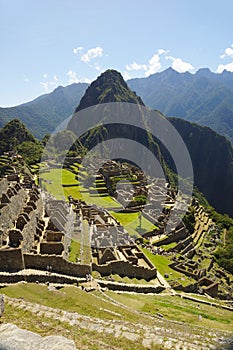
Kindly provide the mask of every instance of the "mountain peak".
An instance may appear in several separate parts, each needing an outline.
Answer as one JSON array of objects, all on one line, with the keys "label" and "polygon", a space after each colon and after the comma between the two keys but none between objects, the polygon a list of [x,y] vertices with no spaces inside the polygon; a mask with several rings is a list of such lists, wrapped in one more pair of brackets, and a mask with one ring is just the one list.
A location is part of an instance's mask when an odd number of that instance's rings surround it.
[{"label": "mountain peak", "polygon": [[200,68],[196,73],[196,75],[207,76],[209,76],[213,74],[210,70],[209,68]]},{"label": "mountain peak", "polygon": [[77,108],[75,112],[89,107],[95,105],[102,103],[115,102],[124,102],[133,103],[137,104],[144,105],[144,104],[140,97],[137,96],[135,92],[131,91],[127,84],[124,80],[121,74],[117,70],[109,69],[103,73],[94,81],[91,84],[87,89]]}]

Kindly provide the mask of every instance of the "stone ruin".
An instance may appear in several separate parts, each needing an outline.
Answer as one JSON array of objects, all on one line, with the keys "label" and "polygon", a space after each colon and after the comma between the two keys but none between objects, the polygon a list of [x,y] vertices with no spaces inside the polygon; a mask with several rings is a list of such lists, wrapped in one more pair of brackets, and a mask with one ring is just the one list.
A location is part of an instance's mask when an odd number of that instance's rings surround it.
[{"label": "stone ruin", "polygon": [[[0,186],[0,271],[14,272],[24,268],[31,267],[47,270],[47,266],[53,265],[53,270],[59,271],[59,265],[61,268],[61,272],[67,271],[67,274],[85,275],[90,272],[90,267],[77,265],[77,268],[67,261],[69,254],[69,249],[73,227],[73,218],[74,214],[70,205],[63,201],[56,200],[43,193],[44,199],[43,201],[41,192],[28,175],[21,180],[15,174],[2,179],[0,180]],[[64,263],[59,262],[55,259],[49,259],[50,256],[53,257],[61,258]]]},{"label": "stone ruin", "polygon": [[157,270],[137,246],[123,226],[119,224],[117,220],[113,217],[105,210],[94,208],[85,204],[80,201],[76,201],[76,210],[81,210],[82,217],[89,222],[90,232],[90,237],[92,252],[92,268],[104,275],[108,275],[115,273],[124,276],[140,278],[144,278],[149,280],[157,277]]}]

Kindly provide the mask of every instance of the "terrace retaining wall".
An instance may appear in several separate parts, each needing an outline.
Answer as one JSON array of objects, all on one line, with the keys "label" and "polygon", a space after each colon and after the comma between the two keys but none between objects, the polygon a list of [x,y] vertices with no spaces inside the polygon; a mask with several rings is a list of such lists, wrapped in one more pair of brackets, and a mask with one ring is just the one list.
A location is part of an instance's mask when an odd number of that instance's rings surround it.
[{"label": "terrace retaining wall", "polygon": [[92,264],[92,269],[99,272],[102,276],[105,276],[113,274],[117,274],[121,276],[122,277],[128,276],[129,278],[133,278],[149,280],[157,277],[157,272],[156,268],[148,269],[140,266],[136,266],[130,263],[131,262],[121,261],[113,261],[106,264],[99,265],[95,263]]},{"label": "terrace retaining wall", "polygon": [[77,277],[84,277],[88,274],[91,274],[91,266],[89,265],[85,265],[77,264],[70,262],[66,260],[61,257],[54,255],[40,255],[28,254],[24,254],[25,269],[26,268],[28,268],[42,270],[46,271],[48,266],[49,266],[53,267],[51,271],[56,273],[74,276]]}]

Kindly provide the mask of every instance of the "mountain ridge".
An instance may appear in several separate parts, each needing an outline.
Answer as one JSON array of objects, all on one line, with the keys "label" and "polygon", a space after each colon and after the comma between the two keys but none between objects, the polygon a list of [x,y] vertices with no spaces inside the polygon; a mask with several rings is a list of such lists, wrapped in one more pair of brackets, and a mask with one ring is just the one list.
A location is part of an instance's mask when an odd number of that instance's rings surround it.
[{"label": "mountain ridge", "polygon": [[0,128],[5,126],[4,125],[12,119],[18,119],[32,132],[35,137],[42,139],[46,134],[54,131],[56,127],[73,113],[76,106],[79,102],[88,84],[86,83],[75,83],[65,87],[59,86],[51,93],[42,95],[33,100],[15,107],[1,108],[0,106]]},{"label": "mountain ridge", "polygon": [[[207,68],[201,68],[195,73],[186,72],[180,74],[171,67],[161,72],[156,73],[146,78],[135,78],[127,81],[127,85],[141,97],[145,104],[149,107],[160,111],[167,116],[182,118],[201,125],[208,126],[224,136],[233,143],[233,73],[229,72],[225,70],[221,73],[213,73]],[[39,96],[34,100],[17,106],[4,108],[0,106],[0,127],[2,127],[9,121],[16,118],[22,121],[27,127],[37,138],[42,139],[48,133],[52,132],[65,120],[72,114],[79,103],[89,85],[86,83],[75,83],[64,87],[58,86],[53,92]],[[39,125],[37,119],[41,119]]]},{"label": "mountain ridge", "polygon": [[173,68],[169,68],[161,72],[153,74],[146,78],[137,78],[128,80],[127,82],[130,88],[134,90],[140,95],[147,106],[153,109],[157,109],[169,117],[176,117],[191,121],[201,125],[208,126],[229,139],[233,144],[233,130],[232,126],[233,114],[233,73],[224,70],[222,73],[213,73],[207,68],[201,68],[194,75],[188,72],[184,73],[177,73]]}]

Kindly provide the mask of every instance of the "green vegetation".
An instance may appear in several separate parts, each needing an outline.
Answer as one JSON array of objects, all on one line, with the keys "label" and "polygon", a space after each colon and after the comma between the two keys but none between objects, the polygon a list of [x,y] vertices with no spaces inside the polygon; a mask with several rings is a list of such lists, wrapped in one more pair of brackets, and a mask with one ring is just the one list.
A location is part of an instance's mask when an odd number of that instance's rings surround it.
[{"label": "green vegetation", "polygon": [[[85,188],[81,183],[77,181],[76,176],[78,176],[69,170],[60,168],[58,169],[51,169],[47,172],[43,172],[40,176],[43,187],[57,198],[61,198],[66,197],[67,199],[70,194],[74,198],[84,200],[88,204],[95,204],[98,206],[105,208],[121,208],[120,204],[107,195],[102,197],[98,192],[94,193],[90,193],[90,189]],[[84,170],[80,170],[79,175],[80,181],[82,181],[86,174]],[[62,185],[70,185],[66,187],[62,187]]]},{"label": "green vegetation", "polygon": [[136,203],[138,205],[145,205],[147,202],[147,197],[144,195],[138,195],[139,196],[135,196],[133,199]]},{"label": "green vegetation", "polygon": [[81,100],[77,110],[78,111],[89,107],[95,105],[102,103],[115,102],[127,102],[132,103],[143,104],[142,100],[137,96],[135,92],[131,91],[128,87],[121,74],[115,70],[110,69],[100,75],[97,80],[96,80],[90,85],[85,94]]},{"label": "green vegetation", "polygon": [[[152,223],[141,215],[141,212],[125,213],[120,212],[116,212],[110,211],[111,215],[115,217],[125,228],[129,233],[132,236],[136,238],[142,236],[140,235],[144,233],[152,230],[157,227],[152,224],[154,223]],[[141,226],[140,223],[140,214],[141,216]]]},{"label": "green vegetation", "polygon": [[83,224],[83,232],[81,246],[82,255],[81,256],[81,263],[89,265],[91,262],[92,255],[91,254],[90,238],[89,233],[89,226],[87,221],[84,221]]},{"label": "green vegetation", "polygon": [[189,207],[189,208],[188,212],[184,215],[183,219],[182,219],[186,227],[190,233],[191,235],[194,231],[195,221],[195,208],[193,207]]},{"label": "green vegetation", "polygon": [[181,273],[176,271],[169,267],[169,264],[171,264],[171,260],[168,257],[160,255],[155,254],[155,255],[149,251],[145,248],[141,248],[144,253],[150,260],[157,269],[161,275],[169,274],[167,280],[169,283],[174,282],[178,282],[183,285],[188,285],[195,282],[195,280],[189,277],[188,277]]},{"label": "green vegetation", "polygon": [[[147,322],[145,319],[131,311],[126,310],[116,305],[114,305],[99,298],[100,294],[99,292],[89,293],[87,298],[87,293],[79,288],[72,286],[66,286],[59,290],[49,291],[46,285],[40,285],[32,283],[25,284],[23,283],[18,284],[2,288],[0,292],[14,298],[21,298],[23,296],[26,301],[64,310],[72,312],[77,312],[81,314],[108,320],[118,319],[119,320],[123,319],[130,322]],[[119,315],[113,315],[110,311],[111,311]]]},{"label": "green vegetation", "polygon": [[[65,322],[64,322],[43,316],[35,315],[29,311],[20,309],[7,304],[5,307],[5,312],[1,320],[3,323],[12,323],[21,328],[30,331],[38,333],[42,336],[61,335],[66,337],[74,341],[77,349],[81,348],[83,350],[100,350],[110,348],[116,350],[141,350],[141,344],[137,344],[133,341],[129,340],[125,341],[125,338],[116,338],[110,334],[104,334],[80,328],[79,325],[71,325]],[[160,348],[155,346],[151,349],[154,350],[158,349]]]},{"label": "green vegetation", "polygon": [[227,215],[223,215],[217,212],[214,208],[207,204],[206,209],[206,210],[209,215],[216,224],[218,228],[218,229],[221,233],[221,239],[218,243],[217,249],[214,253],[215,258],[217,263],[232,274],[233,274],[233,219]]},{"label": "green vegetation", "polygon": [[38,163],[40,160],[42,152],[42,144],[37,140],[33,136],[19,120],[15,119],[4,126],[0,131],[0,154],[1,156],[4,152],[13,151],[20,154],[23,158],[26,163],[30,165],[31,164]]},{"label": "green vegetation", "polygon": [[[116,274],[111,274],[110,276],[106,277],[107,278],[102,277],[103,279],[107,279],[107,280],[111,279],[117,282],[129,284],[133,284],[148,285],[155,285],[157,281],[156,279],[154,280],[147,281],[144,279],[130,278],[126,276],[124,277],[122,277]],[[99,276],[95,278],[101,278],[101,277],[99,274]],[[96,272],[95,270],[94,272]]]},{"label": "green vegetation", "polygon": [[[146,312],[153,315],[157,313],[163,314],[165,318],[194,325],[197,324],[209,328],[214,328],[231,331],[233,324],[233,313],[230,311],[195,302],[190,300],[183,299],[178,296],[170,296],[161,294],[152,296],[148,295],[143,295],[137,294],[137,296],[127,293],[118,294],[113,292],[108,291],[107,294],[112,298],[129,307],[141,311]],[[199,320],[199,316],[203,317],[202,318],[201,324]]]},{"label": "green vegetation", "polygon": [[72,262],[76,263],[78,258],[80,258],[80,246],[81,246],[80,242],[73,240],[71,240],[71,243],[69,247],[69,252],[70,250],[68,260]]},{"label": "green vegetation", "polygon": [[227,270],[232,274],[233,274],[233,227],[231,227],[225,234],[225,240],[217,249],[215,253],[215,257],[219,265],[223,267],[223,268]]},{"label": "green vegetation", "polygon": [[[223,137],[217,134],[209,128],[190,123],[181,119],[175,118],[170,118],[169,120],[179,133],[186,145],[190,155],[194,172],[195,182],[199,189],[210,203],[219,212],[233,215],[233,203],[230,197],[232,197],[230,191],[233,187],[233,162],[232,164],[233,150],[231,144]],[[174,167],[168,157],[165,156],[165,160],[170,168],[175,171]]]},{"label": "green vegetation", "polygon": [[73,84],[66,87],[62,87],[60,86],[51,93],[42,96],[28,103],[19,106],[8,108],[0,108],[0,127],[3,127],[6,123],[15,118],[19,119],[33,134],[36,138],[42,139],[45,135],[54,131],[57,126],[72,114],[82,96],[87,88],[88,84],[84,83],[79,83],[77,84]]},{"label": "green vegetation", "polygon": [[162,249],[167,250],[174,248],[177,244],[176,242],[171,242],[173,243],[168,243],[170,244],[160,246]]},{"label": "green vegetation", "polygon": [[[201,125],[205,125],[210,127],[225,136],[233,142],[232,119],[233,112],[232,95],[232,85],[229,84],[230,77],[226,74],[216,74],[211,72],[207,69],[202,69],[192,76],[179,74],[170,67],[159,74],[153,75],[146,79],[133,79],[128,81],[128,84],[131,89],[141,96],[146,105],[159,110],[167,116],[176,116],[187,120],[194,121]],[[165,102],[169,99],[169,103]]]},{"label": "green vegetation", "polygon": [[[132,324],[137,323],[147,326],[160,326],[168,329],[174,334],[185,327],[187,335],[199,334],[206,337],[207,344],[210,330],[217,331],[231,332],[233,323],[233,313],[229,311],[189,300],[182,299],[178,296],[172,296],[165,294],[150,295],[125,293],[116,293],[108,291],[104,294],[98,291],[86,293],[79,288],[72,286],[66,286],[58,290],[48,290],[47,286],[30,283],[30,284],[21,283],[19,284],[1,288],[1,293],[14,298],[23,299],[29,302],[67,311],[74,312],[91,317],[97,317],[105,320],[126,321]],[[5,312],[0,321],[13,323],[20,327],[36,332],[42,335],[60,334],[74,340],[78,348],[82,347],[83,350],[110,348],[116,350],[137,350],[141,349],[141,343],[129,341],[122,338],[114,338],[114,336],[96,332],[92,332],[86,329],[82,329],[77,325],[70,325],[66,322],[50,318],[45,314],[36,315],[30,312],[30,309],[19,309],[16,305],[13,306],[6,303]],[[164,315],[163,319],[158,320],[150,317],[146,314],[155,315],[158,313]],[[185,322],[185,324],[170,322],[166,320],[174,320],[180,322]],[[114,304],[114,300],[118,302],[118,304]]]},{"label": "green vegetation", "polygon": [[42,143],[36,142],[27,141],[20,144],[17,148],[18,153],[20,154],[28,165],[32,165],[40,162],[43,149],[43,148],[41,144]]}]

